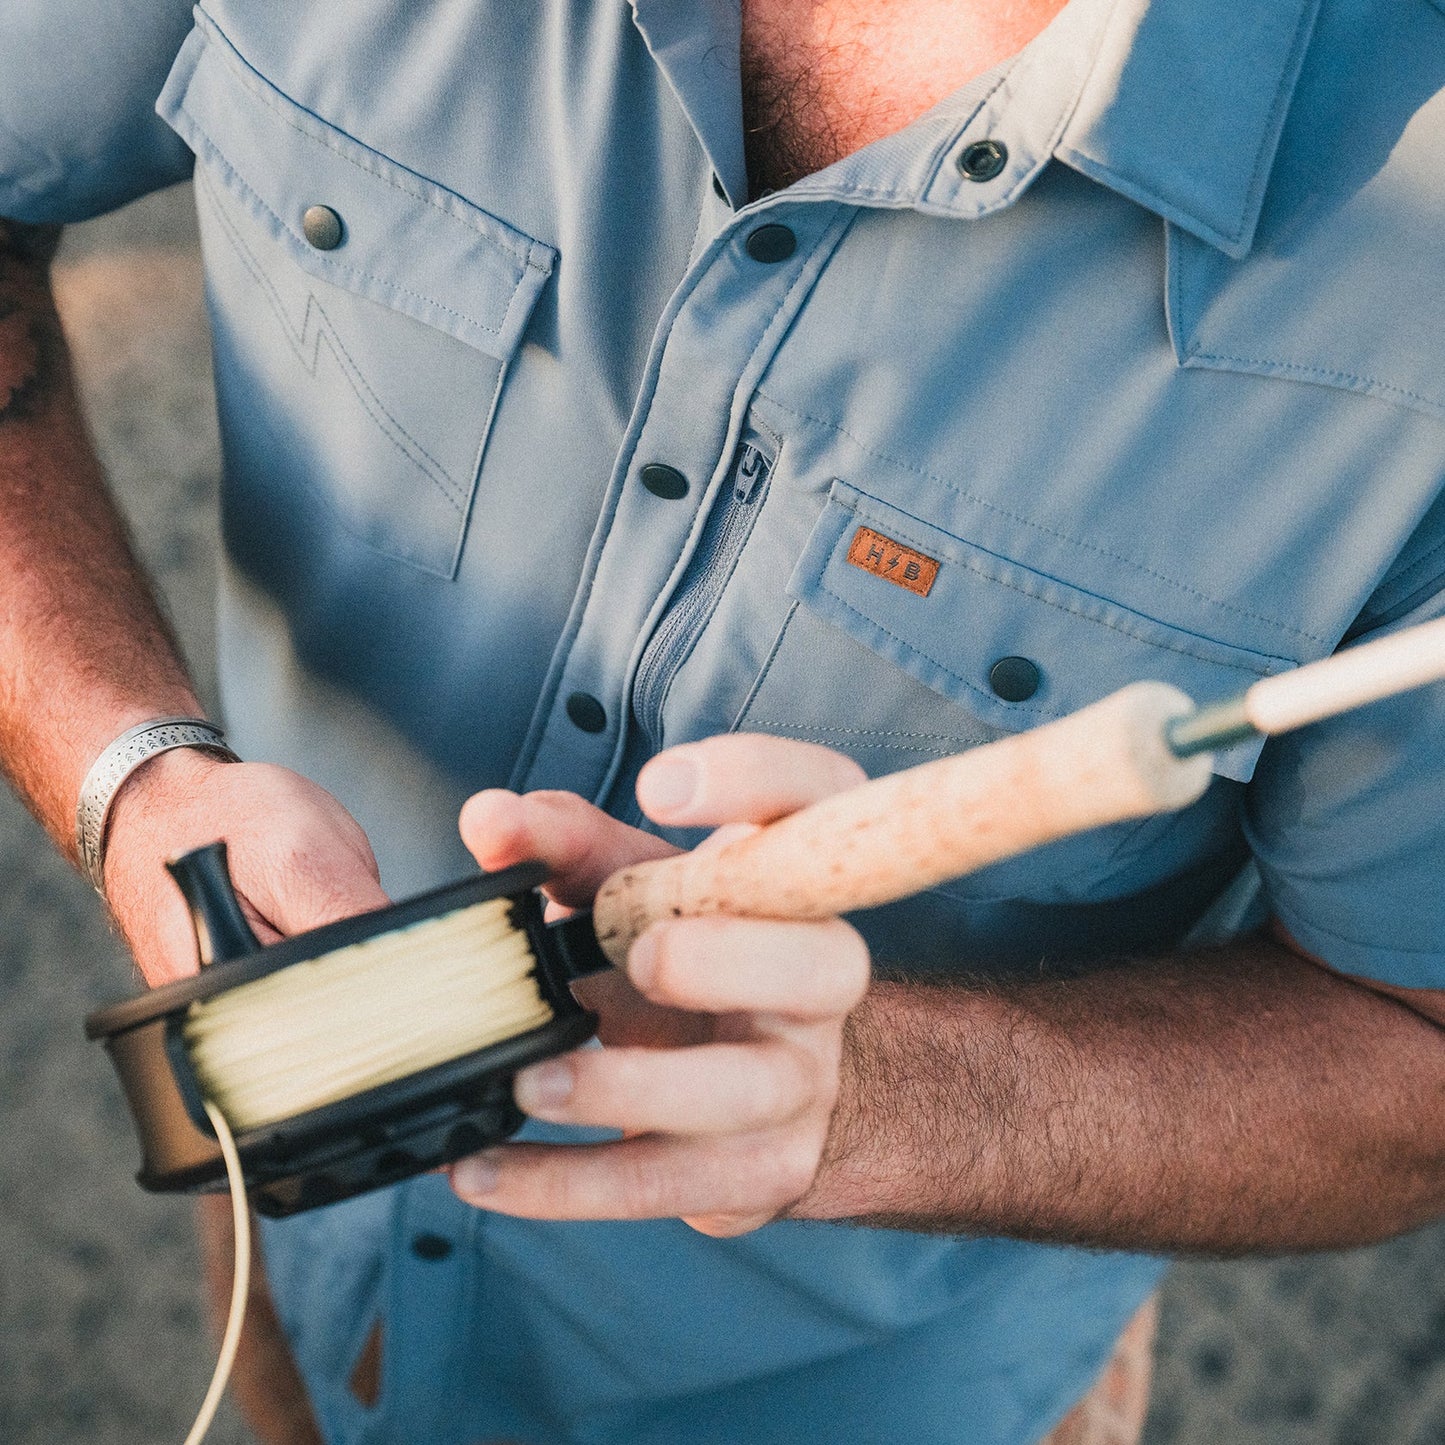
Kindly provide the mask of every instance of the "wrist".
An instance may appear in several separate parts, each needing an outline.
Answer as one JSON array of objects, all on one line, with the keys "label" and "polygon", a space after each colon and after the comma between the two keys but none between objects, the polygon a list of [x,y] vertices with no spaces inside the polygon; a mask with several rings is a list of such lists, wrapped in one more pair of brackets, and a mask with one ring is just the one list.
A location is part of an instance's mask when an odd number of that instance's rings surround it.
[{"label": "wrist", "polygon": [[184,779],[198,779],[216,765],[237,760],[225,743],[221,729],[197,717],[166,717],[147,720],[123,732],[101,751],[88,771],[77,798],[76,845],[81,867],[96,889],[104,896],[105,861],[109,836],[116,823],[118,809],[130,814],[137,811],[130,805],[149,796],[157,785],[168,780],[172,786]]},{"label": "wrist", "polygon": [[803,1218],[852,1220],[914,1231],[976,1232],[994,1166],[988,1087],[996,1077],[1002,1090],[1007,1071],[980,1065],[1000,1024],[1002,1002],[983,989],[877,980],[845,1022],[839,1089],[814,1186],[793,1212]]},{"label": "wrist", "polygon": [[128,829],[134,824],[157,817],[168,808],[189,800],[216,770],[229,765],[230,760],[208,749],[184,747],[158,754],[148,759],[125,779],[115,796],[111,809],[108,847],[117,847]]}]

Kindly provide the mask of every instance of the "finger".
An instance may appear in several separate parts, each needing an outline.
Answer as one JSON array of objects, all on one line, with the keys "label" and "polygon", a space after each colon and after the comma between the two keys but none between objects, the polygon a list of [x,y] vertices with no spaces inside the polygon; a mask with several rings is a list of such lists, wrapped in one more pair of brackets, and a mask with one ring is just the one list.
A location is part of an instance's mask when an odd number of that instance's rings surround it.
[{"label": "finger", "polygon": [[673,826],[709,826],[734,822],[764,823],[794,812],[802,806],[864,782],[866,777],[858,763],[822,745],[758,734],[728,734],[670,749],[648,762],[637,778],[637,797],[649,819]]},{"label": "finger", "polygon": [[850,1011],[862,998],[869,983],[870,960],[867,946],[856,930],[840,919],[808,923],[704,917],[671,919],[653,925],[634,944],[627,960],[627,974],[639,991],[655,1003],[679,1009],[723,1013],[738,1011],[772,1013],[799,1020],[819,1020]]},{"label": "finger", "polygon": [[513,1084],[516,1102],[526,1113],[549,1122],[610,1127],[634,1134],[648,1132],[694,1135],[742,1133],[772,1127],[797,1118],[816,1103],[819,1091],[812,1062],[805,1053],[776,1038],[747,1043],[721,1043],[683,1049],[587,1049],[540,1063],[518,1073]]},{"label": "finger", "polygon": [[487,790],[470,797],[462,808],[459,823],[462,839],[482,868],[493,871],[523,861],[538,860],[548,867],[552,875],[547,892],[557,901],[568,906],[585,906],[608,875],[625,864],[675,854],[678,850],[662,840],[616,821],[577,795],[558,791],[543,791],[520,795],[502,790]]},{"label": "finger", "polygon": [[708,1042],[714,1036],[714,1020],[706,1015],[667,1008],[653,1003],[638,992],[624,973],[613,968],[574,981],[571,991],[582,1006],[600,1016],[598,1038],[607,1046],[643,1046],[651,1048],[673,1048]]},{"label": "finger", "polygon": [[492,1211],[539,1219],[565,1220],[732,1216],[764,1223],[806,1194],[816,1174],[821,1145],[788,1131],[752,1136],[734,1143],[652,1135],[591,1145],[508,1144],[459,1162],[451,1167],[452,1188],[464,1201]]}]

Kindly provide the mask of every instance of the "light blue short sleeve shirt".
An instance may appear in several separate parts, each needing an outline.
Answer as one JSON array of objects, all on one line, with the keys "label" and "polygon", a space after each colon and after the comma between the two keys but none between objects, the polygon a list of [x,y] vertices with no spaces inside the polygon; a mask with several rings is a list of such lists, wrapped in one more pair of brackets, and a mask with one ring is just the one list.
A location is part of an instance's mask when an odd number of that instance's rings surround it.
[{"label": "light blue short sleeve shirt", "polygon": [[[216,0],[205,6],[22,4],[0,65],[0,215],[67,221],[195,172],[225,451],[222,675],[229,726],[242,752],[295,766],[334,790],[369,828],[392,890],[406,893],[466,870],[453,820],[478,787],[569,788],[632,820],[635,772],[659,747],[736,728],[822,741],[882,773],[1057,718],[1141,676],[1176,682],[1201,703],[1441,610],[1445,571],[1445,15],[1433,0],[1073,1],[1026,51],[895,134],[779,193],[748,200],[733,0],[479,0],[475,4]],[[1069,1406],[1159,1274],[1156,1261],[1016,1243],[782,1223],[732,1242],[702,1238],[678,1223],[543,1225],[467,1210],[430,1178],[267,1231],[279,1299],[333,1441],[893,1442],[1029,1445]],[[1215,938],[1272,910],[1301,944],[1339,970],[1408,987],[1445,987],[1445,689],[1427,689],[1288,738],[1222,754],[1207,796],[1185,812],[1070,839],[858,920],[881,963],[905,975],[1014,974]],[[388,1341],[380,1403],[364,1410],[344,1385],[375,1318]]]}]

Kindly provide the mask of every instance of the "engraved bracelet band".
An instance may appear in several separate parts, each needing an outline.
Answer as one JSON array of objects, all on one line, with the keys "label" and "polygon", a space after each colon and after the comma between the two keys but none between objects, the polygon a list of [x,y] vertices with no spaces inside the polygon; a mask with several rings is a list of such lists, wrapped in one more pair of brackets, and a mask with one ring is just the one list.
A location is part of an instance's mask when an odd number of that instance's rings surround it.
[{"label": "engraved bracelet band", "polygon": [[221,729],[202,719],[183,717],[165,717],[144,722],[121,734],[102,751],[89,770],[81,786],[77,807],[76,842],[82,869],[98,893],[104,898],[103,877],[106,829],[111,807],[123,783],[145,762],[158,754],[180,747],[201,747],[232,761],[240,760],[224,743]]}]

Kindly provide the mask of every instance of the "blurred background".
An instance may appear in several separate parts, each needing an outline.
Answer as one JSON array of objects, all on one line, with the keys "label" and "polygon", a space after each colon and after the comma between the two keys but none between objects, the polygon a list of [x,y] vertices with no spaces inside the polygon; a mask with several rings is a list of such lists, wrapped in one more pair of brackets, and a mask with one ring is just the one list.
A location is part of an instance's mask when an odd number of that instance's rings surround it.
[{"label": "blurred background", "polygon": [[[0,790],[0,1440],[5,1445],[138,1445],[183,1440],[209,1377],[216,1351],[198,1305],[199,1268],[188,1201],[145,1195],[132,1181],[138,1153],[110,1066],[80,1030],[85,1011],[131,992],[134,975],[88,887],[64,866],[17,802]],[[1445,1224],[1373,1249],[1287,1260],[1178,1266],[1165,1291],[1158,1374],[1146,1445],[1441,1445],[1445,1440]],[[219,460],[190,193],[184,186],[68,232],[57,268],[57,289],[97,444],[207,698],[214,701],[211,582]],[[226,1404],[210,1438],[217,1445],[243,1445],[250,1437]]]}]

